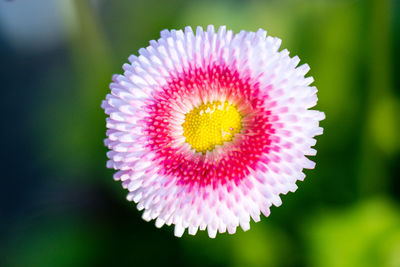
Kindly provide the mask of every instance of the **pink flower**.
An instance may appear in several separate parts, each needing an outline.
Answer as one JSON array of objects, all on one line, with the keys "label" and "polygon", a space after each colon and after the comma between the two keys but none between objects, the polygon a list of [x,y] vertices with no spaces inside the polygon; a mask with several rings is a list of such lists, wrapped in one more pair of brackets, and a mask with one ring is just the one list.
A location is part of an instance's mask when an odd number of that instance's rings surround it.
[{"label": "pink flower", "polygon": [[323,134],[318,122],[324,118],[324,113],[309,109],[317,104],[317,89],[311,85],[313,77],[304,77],[309,69],[308,65],[297,66],[300,60],[297,56],[290,59],[288,50],[278,51],[282,40],[266,35],[266,31],[261,29],[256,32],[242,31],[236,35],[221,26],[216,33],[213,26],[208,26],[207,31],[198,26],[195,34],[189,26],[183,30],[162,31],[159,41],[150,41],[150,46],[140,49],[138,57],[133,55],[129,57],[130,64],[123,64],[124,74],[114,76],[110,86],[111,92],[101,104],[108,116],[106,145],[110,148],[107,166],[118,170],[114,176],[115,180],[121,180],[123,187],[129,190],[127,199],[136,203],[145,220],[156,219],[156,226],[175,224],[175,236],[181,236],[187,227],[190,235],[207,228],[210,237],[215,237],[217,232],[234,233],[239,225],[246,231],[250,226],[250,218],[257,222],[262,214],[269,216],[271,205],[279,206],[281,202],[279,195],[297,190],[296,181],[304,179],[303,168],[312,169],[316,165],[305,156],[316,154],[314,136]]}]

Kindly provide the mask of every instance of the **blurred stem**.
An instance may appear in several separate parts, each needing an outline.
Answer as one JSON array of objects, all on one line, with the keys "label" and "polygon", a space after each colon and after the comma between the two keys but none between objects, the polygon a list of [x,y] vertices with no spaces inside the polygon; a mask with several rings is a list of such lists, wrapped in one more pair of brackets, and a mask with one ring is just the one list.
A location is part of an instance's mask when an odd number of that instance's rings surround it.
[{"label": "blurred stem", "polygon": [[370,0],[369,3],[369,34],[367,41],[370,45],[367,49],[366,59],[368,78],[368,86],[369,84],[365,113],[366,111],[364,125],[361,134],[361,140],[358,176],[360,197],[364,197],[385,191],[388,186],[388,180],[389,174],[387,168],[388,163],[384,152],[379,147],[375,139],[371,130],[374,126],[374,113],[381,107],[385,100],[392,97],[391,86],[391,67],[390,57],[391,53],[390,44],[390,14],[391,2],[388,0]]},{"label": "blurred stem", "polygon": [[[74,67],[80,77],[83,82],[87,81],[90,82],[99,78],[96,75],[109,73],[104,79],[110,80],[111,59],[110,50],[104,37],[103,34],[101,25],[92,6],[90,1],[75,0],[74,3],[76,15],[76,19],[78,22],[78,30],[77,34],[70,36],[70,49]],[[92,75],[87,76],[88,72]]]},{"label": "blurred stem", "polygon": [[104,155],[103,136],[99,133],[104,133],[105,129],[105,116],[103,111],[100,107],[102,100],[109,91],[108,86],[111,80],[112,70],[112,65],[110,49],[102,31],[103,28],[97,16],[96,10],[89,0],[76,0],[71,2],[73,6],[73,17],[65,23],[75,26],[74,30],[70,30],[69,43],[69,49],[71,61],[71,68],[73,75],[70,81],[71,93],[74,97],[73,102],[73,106],[68,106],[68,117],[71,121],[73,127],[69,127],[68,131],[75,131],[76,138],[74,146],[85,148],[79,151],[86,168],[92,171],[98,170],[98,163],[104,161]]}]

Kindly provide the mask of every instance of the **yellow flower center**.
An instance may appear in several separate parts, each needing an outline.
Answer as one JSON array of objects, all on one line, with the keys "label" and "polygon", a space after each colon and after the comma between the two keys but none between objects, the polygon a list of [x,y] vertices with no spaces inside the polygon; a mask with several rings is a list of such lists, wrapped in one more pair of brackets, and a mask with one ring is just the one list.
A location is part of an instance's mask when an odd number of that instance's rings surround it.
[{"label": "yellow flower center", "polygon": [[239,133],[241,129],[241,119],[242,117],[234,105],[228,103],[228,102],[215,101],[211,103],[202,104],[198,107],[193,109],[185,115],[185,120],[183,124],[183,134],[186,139],[186,142],[197,152],[201,152],[205,154],[207,150],[212,151],[216,145],[221,145],[227,141],[231,141],[235,133]]}]

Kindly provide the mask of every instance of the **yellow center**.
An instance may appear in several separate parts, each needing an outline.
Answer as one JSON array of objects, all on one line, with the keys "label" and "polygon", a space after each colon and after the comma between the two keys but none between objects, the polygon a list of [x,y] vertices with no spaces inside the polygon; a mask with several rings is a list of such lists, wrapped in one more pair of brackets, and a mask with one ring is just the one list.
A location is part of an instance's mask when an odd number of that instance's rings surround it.
[{"label": "yellow center", "polygon": [[202,104],[198,107],[193,109],[185,115],[185,120],[183,124],[183,134],[186,139],[186,142],[197,152],[201,152],[205,154],[207,150],[212,151],[216,145],[221,145],[227,141],[231,141],[235,133],[239,133],[241,129],[241,116],[235,106],[227,102],[215,101],[211,103]]}]

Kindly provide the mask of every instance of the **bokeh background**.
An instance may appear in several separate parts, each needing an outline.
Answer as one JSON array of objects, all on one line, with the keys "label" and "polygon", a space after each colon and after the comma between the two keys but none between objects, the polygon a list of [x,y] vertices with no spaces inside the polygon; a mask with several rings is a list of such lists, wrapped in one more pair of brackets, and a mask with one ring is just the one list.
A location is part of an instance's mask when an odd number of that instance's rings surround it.
[{"label": "bokeh background", "polygon": [[[294,266],[355,267],[400,267],[400,80],[399,76],[400,48],[400,0],[312,0],[248,1],[230,0],[222,1],[168,0],[127,1],[45,0],[0,0],[1,149],[0,240],[0,266],[7,266],[161,266]],[[125,199],[126,193],[112,178],[113,170],[106,170],[106,150],[103,144],[105,136],[105,116],[99,105],[107,93],[112,73],[122,73],[122,65],[130,54],[137,54],[138,49],[148,45],[149,40],[159,38],[159,30],[209,24],[226,25],[237,32],[242,29],[255,31],[260,27],[283,40],[282,46],[311,66],[311,73],[319,90],[318,109],[325,112],[327,118],[321,124],[325,130],[324,135],[317,137],[316,170],[306,171],[307,177],[296,192],[283,196],[283,206],[273,207],[271,216],[256,224],[252,222],[250,231],[244,233],[240,228],[235,235],[221,234],[211,241],[203,231],[195,236],[174,237],[172,227],[157,228],[141,219],[141,213]]]}]

